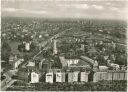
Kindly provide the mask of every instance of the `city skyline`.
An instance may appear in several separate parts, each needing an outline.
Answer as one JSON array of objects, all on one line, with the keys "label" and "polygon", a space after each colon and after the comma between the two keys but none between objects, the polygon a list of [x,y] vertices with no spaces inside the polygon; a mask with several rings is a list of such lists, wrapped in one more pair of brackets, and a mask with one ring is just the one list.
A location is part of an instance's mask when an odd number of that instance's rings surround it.
[{"label": "city skyline", "polygon": [[55,1],[27,1],[11,0],[9,1],[2,1],[2,6],[1,4],[2,9],[1,10],[2,16],[25,17],[37,17],[54,18],[88,18],[105,19],[110,19],[125,20],[127,17],[127,5],[126,7],[127,1]]}]

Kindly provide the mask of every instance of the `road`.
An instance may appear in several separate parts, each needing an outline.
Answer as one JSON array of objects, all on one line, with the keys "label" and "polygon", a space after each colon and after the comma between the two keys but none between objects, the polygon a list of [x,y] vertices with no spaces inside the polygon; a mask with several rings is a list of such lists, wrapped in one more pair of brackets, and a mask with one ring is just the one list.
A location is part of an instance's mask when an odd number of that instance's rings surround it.
[{"label": "road", "polygon": [[13,74],[11,73],[13,72],[8,71],[5,73],[4,74],[6,77],[6,79],[1,82],[1,91],[4,91],[13,84],[16,80],[12,80],[11,78]]},{"label": "road", "polygon": [[[11,73],[7,72],[8,73],[5,73],[6,78],[5,83],[5,85],[0,89],[4,91],[5,90],[13,84],[16,80],[12,80],[11,77],[12,76]],[[53,36],[49,39],[44,42],[41,43],[41,46],[44,47],[50,42],[52,42],[52,40],[57,38],[63,34],[67,31],[68,31],[72,28],[68,29],[57,34]],[[40,50],[32,59],[34,60],[38,55],[42,53],[43,50]],[[21,66],[24,66],[26,65],[26,63],[23,65]]]},{"label": "road", "polygon": [[[65,33],[65,32],[70,30],[72,28],[70,28],[65,31],[63,31],[53,36],[49,39],[46,41],[42,43],[41,44],[42,47],[44,47],[50,42],[54,39],[58,38],[60,36]],[[33,58],[33,60],[41,53],[42,53],[43,50],[39,51]]]},{"label": "road", "polygon": [[[46,46],[48,43],[52,42],[53,39],[57,38],[65,33],[65,32],[70,30],[72,28],[70,28],[57,34],[53,36],[47,40],[41,43],[41,46],[44,47],[45,47],[43,50],[40,50],[37,54],[33,56],[32,60],[34,60],[38,55],[42,53],[42,51],[46,48]],[[22,67],[26,67],[27,62],[23,64]]]}]

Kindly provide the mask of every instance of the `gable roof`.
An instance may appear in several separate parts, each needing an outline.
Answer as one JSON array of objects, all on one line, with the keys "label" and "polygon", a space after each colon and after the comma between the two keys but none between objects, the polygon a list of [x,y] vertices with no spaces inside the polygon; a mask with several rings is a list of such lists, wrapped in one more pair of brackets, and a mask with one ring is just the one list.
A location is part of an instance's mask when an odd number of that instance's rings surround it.
[{"label": "gable roof", "polygon": [[92,65],[94,65],[94,60],[89,58],[90,57],[84,56],[80,56],[80,60],[81,59],[88,63]]}]

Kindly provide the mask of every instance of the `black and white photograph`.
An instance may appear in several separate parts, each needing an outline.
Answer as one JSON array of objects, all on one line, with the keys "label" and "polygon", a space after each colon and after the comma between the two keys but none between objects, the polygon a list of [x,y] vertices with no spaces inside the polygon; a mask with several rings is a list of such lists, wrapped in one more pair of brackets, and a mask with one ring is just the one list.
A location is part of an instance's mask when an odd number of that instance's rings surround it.
[{"label": "black and white photograph", "polygon": [[128,0],[1,0],[1,37],[0,35],[1,41],[1,60],[0,64],[1,86],[0,90],[3,91],[73,91],[106,91],[111,92],[115,91],[122,92],[122,91],[127,92],[127,42],[128,44],[127,36],[128,32],[127,31],[128,23],[127,25],[128,5]]}]

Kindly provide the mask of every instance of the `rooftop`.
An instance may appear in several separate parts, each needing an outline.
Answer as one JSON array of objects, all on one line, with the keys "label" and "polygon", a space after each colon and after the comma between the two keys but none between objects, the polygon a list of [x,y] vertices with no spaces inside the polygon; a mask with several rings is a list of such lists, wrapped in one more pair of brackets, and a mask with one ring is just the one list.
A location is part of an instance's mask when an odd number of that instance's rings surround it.
[{"label": "rooftop", "polygon": [[94,65],[94,60],[93,60],[86,56],[81,56],[80,58],[86,62],[92,65]]}]

